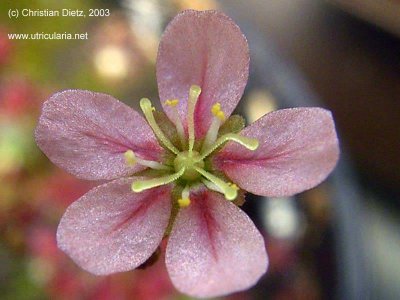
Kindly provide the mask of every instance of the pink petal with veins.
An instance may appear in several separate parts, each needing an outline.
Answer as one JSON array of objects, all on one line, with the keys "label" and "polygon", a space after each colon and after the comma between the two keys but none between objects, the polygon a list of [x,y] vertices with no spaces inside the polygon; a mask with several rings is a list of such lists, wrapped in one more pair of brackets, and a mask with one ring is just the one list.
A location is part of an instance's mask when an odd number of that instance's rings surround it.
[{"label": "pink petal with veins", "polygon": [[216,11],[200,11],[186,10],[175,17],[167,27],[161,39],[157,61],[157,78],[160,98],[166,112],[174,122],[170,107],[164,105],[164,101],[168,99],[180,99],[178,108],[180,116],[186,126],[187,99],[190,86],[195,84],[203,88],[195,110],[196,137],[200,138],[204,136],[212,120],[211,107],[215,102],[220,102],[222,109],[227,117],[231,114],[242,96],[248,78],[249,60],[249,51],[246,39],[236,24],[228,16]]},{"label": "pink petal with veins", "polygon": [[268,261],[265,249],[263,238],[247,215],[236,206],[224,198],[221,194],[202,188],[190,195],[191,203],[187,208],[180,209],[167,245],[166,256],[166,265],[173,284],[182,292],[195,297],[215,297],[246,289],[254,285],[265,272],[267,268]]},{"label": "pink petal with veins", "polygon": [[169,220],[171,205],[170,195],[172,186],[168,185],[138,193],[133,193],[130,187],[133,179],[119,179],[93,189],[71,205],[62,218],[57,231],[57,240],[59,248],[69,255],[80,267],[96,275],[105,275],[134,269],[146,261],[158,247],[162,239]]},{"label": "pink petal with veins", "polygon": [[35,133],[37,143],[41,149],[49,158],[52,162],[74,175],[82,179],[98,180],[115,178],[128,175],[144,169],[140,164],[128,168],[124,158],[124,152],[131,148],[138,156],[146,159],[157,160],[163,151],[146,121],[135,111],[121,102],[108,95],[94,92],[79,90],[68,90],[55,94],[44,103],[41,116]]},{"label": "pink petal with veins", "polygon": [[331,113],[325,109],[317,108],[295,108],[280,110],[267,114],[243,130],[241,135],[258,139],[260,145],[256,151],[250,151],[237,144],[230,142],[218,153],[214,159],[215,166],[224,172],[229,178],[243,189],[252,193],[259,195],[275,197],[292,195],[314,187],[325,179],[336,165],[339,154],[338,141]]}]

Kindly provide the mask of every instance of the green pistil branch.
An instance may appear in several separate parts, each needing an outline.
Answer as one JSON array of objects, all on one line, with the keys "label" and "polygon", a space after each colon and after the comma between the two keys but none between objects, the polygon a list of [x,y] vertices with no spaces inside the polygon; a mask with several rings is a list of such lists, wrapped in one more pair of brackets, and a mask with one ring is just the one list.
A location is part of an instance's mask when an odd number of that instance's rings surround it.
[{"label": "green pistil branch", "polygon": [[259,145],[259,143],[257,139],[245,137],[238,134],[230,133],[222,136],[218,138],[214,144],[210,145],[201,155],[199,159],[203,160],[214,151],[223,144],[229,140],[234,141],[240,144],[248,149],[253,151],[257,149]]},{"label": "green pistil branch", "polygon": [[141,180],[135,181],[133,182],[131,187],[133,192],[141,192],[148,189],[168,184],[173,182],[180,178],[184,173],[186,168],[182,168],[177,172],[173,174],[147,180]]},{"label": "green pistil branch", "polygon": [[140,99],[140,106],[146,118],[146,119],[153,130],[153,131],[157,137],[164,145],[166,147],[172,152],[175,154],[177,154],[180,152],[169,140],[162,131],[159,126],[155,120],[153,113],[153,108],[149,99],[145,98]]},{"label": "green pistil branch", "polygon": [[214,175],[200,168],[196,167],[194,167],[197,172],[198,172],[207,179],[213,183],[222,191],[224,195],[227,200],[233,200],[236,198],[238,189],[236,185],[230,184],[227,183],[222,180]]}]

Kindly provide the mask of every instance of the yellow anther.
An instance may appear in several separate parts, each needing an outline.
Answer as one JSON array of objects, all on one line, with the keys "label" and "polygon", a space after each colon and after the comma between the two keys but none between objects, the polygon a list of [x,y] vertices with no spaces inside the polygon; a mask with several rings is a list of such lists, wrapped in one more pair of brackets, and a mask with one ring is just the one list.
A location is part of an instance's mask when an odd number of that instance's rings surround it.
[{"label": "yellow anther", "polygon": [[225,115],[223,111],[221,109],[221,104],[218,102],[214,104],[211,109],[212,114],[216,117],[221,121],[225,121]]},{"label": "yellow anther", "polygon": [[181,207],[185,207],[189,206],[191,202],[190,199],[190,186],[188,185],[182,190],[182,194],[180,199],[178,199],[178,205]]},{"label": "yellow anther", "polygon": [[216,103],[212,106],[211,111],[214,115],[219,111],[221,110],[221,104],[218,102]]},{"label": "yellow anther", "polygon": [[236,184],[232,183],[228,183],[230,186],[236,190],[239,190],[239,188]]},{"label": "yellow anther", "polygon": [[178,105],[179,101],[178,99],[174,99],[170,100],[166,100],[165,102],[165,105],[172,107],[176,107],[174,106]]},{"label": "yellow anther", "polygon": [[178,202],[179,206],[185,208],[183,207],[188,207],[190,204],[191,203],[190,198],[182,198],[178,199]]},{"label": "yellow anther", "polygon": [[223,111],[219,111],[216,115],[216,117],[217,117],[222,121],[226,120],[225,119],[225,115]]},{"label": "yellow anther", "polygon": [[131,150],[127,150],[124,154],[125,161],[128,166],[130,166],[130,167],[135,165],[137,160],[136,159],[135,153]]}]

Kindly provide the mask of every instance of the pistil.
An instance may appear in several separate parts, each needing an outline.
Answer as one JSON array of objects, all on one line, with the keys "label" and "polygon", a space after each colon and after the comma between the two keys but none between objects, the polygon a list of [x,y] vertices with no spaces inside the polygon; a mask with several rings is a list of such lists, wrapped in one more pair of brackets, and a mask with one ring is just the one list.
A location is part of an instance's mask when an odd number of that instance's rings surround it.
[{"label": "pistil", "polygon": [[216,185],[222,192],[227,200],[233,200],[236,198],[238,189],[237,186],[234,186],[227,183],[222,180],[216,176],[200,168],[196,167],[195,166],[196,171],[200,173],[202,175],[207,179]]},{"label": "pistil", "polygon": [[153,131],[157,137],[162,143],[166,147],[172,152],[175,154],[179,154],[179,151],[169,140],[162,131],[156,122],[154,117],[153,114],[154,108],[151,104],[150,100],[146,98],[142,98],[140,101],[140,106],[146,118],[146,119],[153,130]]},{"label": "pistil", "polygon": [[245,137],[238,134],[230,133],[228,133],[218,138],[215,143],[211,145],[201,153],[201,157],[199,159],[203,160],[215,150],[226,142],[231,140],[236,142],[240,144],[248,149],[253,151],[257,149],[259,145],[259,143],[257,139]]},{"label": "pistil", "polygon": [[204,185],[209,189],[220,193],[224,193],[223,192],[217,185],[210,181],[204,178],[201,179],[201,180]]},{"label": "pistil", "polygon": [[137,192],[141,192],[148,189],[168,184],[175,181],[181,177],[184,173],[186,168],[182,168],[177,172],[173,174],[160,177],[147,180],[142,180],[134,181],[131,186],[132,191]]},{"label": "pistil", "polygon": [[173,182],[179,180],[178,184],[185,186],[182,191],[181,198],[178,199],[178,205],[182,208],[190,205],[190,188],[201,182],[208,188],[223,194],[227,200],[234,200],[237,196],[239,188],[235,184],[227,182],[211,173],[205,169],[204,159],[228,141],[233,141],[238,143],[250,150],[256,150],[259,144],[258,140],[240,135],[235,133],[229,133],[218,137],[218,133],[221,125],[225,122],[225,114],[221,108],[221,104],[217,102],[212,106],[211,111],[213,115],[213,119],[204,139],[200,153],[194,150],[195,136],[195,132],[194,115],[195,107],[201,92],[201,88],[196,85],[191,85],[189,92],[187,112],[188,140],[186,137],[182,121],[180,120],[177,108],[179,101],[178,99],[166,100],[165,105],[172,107],[172,114],[176,128],[182,147],[182,151],[176,148],[166,136],[157,123],[153,114],[154,108],[151,104],[150,100],[146,98],[141,99],[140,104],[147,121],[158,139],[166,148],[176,155],[172,167],[170,161],[167,166],[155,161],[146,160],[138,156],[131,150],[127,150],[124,154],[127,165],[132,166],[137,163],[150,168],[159,170],[176,171],[171,174],[166,174],[161,177],[134,181],[131,187],[133,192],[139,192]]}]

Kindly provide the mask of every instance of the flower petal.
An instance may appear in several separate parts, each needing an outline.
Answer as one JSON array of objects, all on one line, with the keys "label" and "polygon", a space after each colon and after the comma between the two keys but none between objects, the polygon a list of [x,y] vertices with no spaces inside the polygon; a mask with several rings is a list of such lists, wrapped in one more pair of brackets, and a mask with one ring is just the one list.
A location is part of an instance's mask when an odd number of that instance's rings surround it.
[{"label": "flower petal", "polygon": [[202,91],[195,110],[196,137],[200,138],[204,136],[212,120],[211,105],[220,101],[222,109],[227,117],[231,114],[242,96],[248,78],[249,60],[249,51],[246,39],[236,24],[228,17],[220,12],[214,11],[200,11],[186,10],[176,16],[167,27],[163,35],[160,43],[157,61],[157,77],[160,99],[168,116],[174,121],[171,109],[163,104],[166,99],[180,99],[178,107],[181,119],[186,123],[187,100],[190,86],[195,84],[201,87]]},{"label": "flower petal", "polygon": [[151,129],[143,118],[134,110],[109,95],[80,90],[68,90],[55,94],[44,103],[41,116],[35,133],[37,143],[41,149],[49,158],[52,162],[79,178],[96,180],[109,179],[125,176],[144,169],[144,166],[137,165],[130,167],[125,163],[124,152],[130,149],[140,156],[145,159],[158,160],[163,149],[159,146]]},{"label": "flower petal", "polygon": [[69,255],[79,266],[88,271],[97,275],[103,275],[130,270],[136,268],[147,260],[160,244],[169,220],[171,206],[170,201],[171,186],[164,186],[139,193],[132,192],[130,187],[133,179],[124,178],[116,180],[93,189],[71,205],[62,218],[57,231],[57,240],[59,248]]},{"label": "flower petal", "polygon": [[246,289],[255,284],[266,271],[268,262],[263,238],[247,215],[232,203],[228,201],[220,194],[201,188],[201,190],[191,194],[191,204],[186,208],[180,209],[168,242],[166,253],[166,265],[172,281],[176,288],[182,292],[195,297],[215,297]]},{"label": "flower petal", "polygon": [[292,195],[311,188],[323,181],[333,169],[337,162],[339,154],[338,141],[332,116],[330,112],[321,108],[295,108],[280,110],[267,114],[243,130],[240,134],[244,136],[255,138],[259,140],[260,145],[256,151],[250,151],[237,144],[230,142],[218,153],[214,159],[215,166],[224,172],[234,182],[247,191],[259,195],[275,197]]}]

